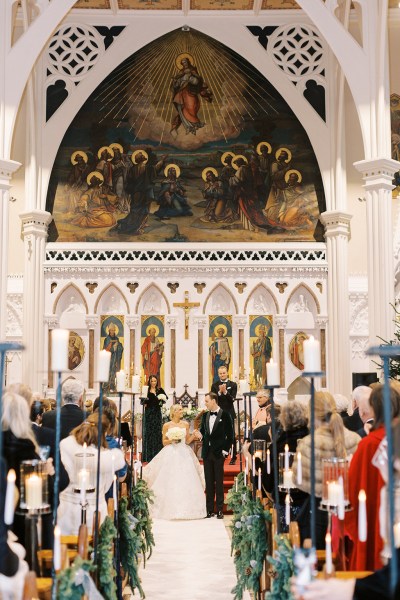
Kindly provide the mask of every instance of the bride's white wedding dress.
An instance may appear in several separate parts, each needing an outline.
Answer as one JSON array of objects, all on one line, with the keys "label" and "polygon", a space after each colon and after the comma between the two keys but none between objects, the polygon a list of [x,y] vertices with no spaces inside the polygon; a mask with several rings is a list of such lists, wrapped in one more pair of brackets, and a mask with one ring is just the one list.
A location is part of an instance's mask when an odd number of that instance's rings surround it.
[{"label": "bride's white wedding dress", "polygon": [[183,441],[165,446],[143,469],[143,478],[154,493],[154,504],[150,506],[151,516],[158,519],[171,520],[184,520],[201,519],[206,516],[206,510],[204,490],[204,479],[203,470],[192,449]]}]

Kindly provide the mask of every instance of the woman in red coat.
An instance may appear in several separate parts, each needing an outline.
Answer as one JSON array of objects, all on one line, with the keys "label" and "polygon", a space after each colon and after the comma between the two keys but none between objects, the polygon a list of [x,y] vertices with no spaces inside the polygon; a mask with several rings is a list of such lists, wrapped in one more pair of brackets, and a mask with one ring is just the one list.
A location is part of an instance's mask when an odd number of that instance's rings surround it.
[{"label": "woman in red coat", "polygon": [[[373,571],[379,569],[383,566],[380,558],[380,554],[383,548],[383,542],[379,532],[379,516],[380,494],[384,482],[378,469],[372,465],[372,459],[380,443],[385,436],[383,400],[383,386],[379,385],[374,388],[369,401],[374,414],[374,424],[368,436],[361,440],[351,462],[349,469],[349,499],[353,509],[346,514],[345,521],[346,535],[351,539],[350,550],[350,564],[349,569],[353,571]],[[365,490],[366,494],[367,520],[367,542],[360,542],[358,538],[358,495],[360,490]],[[392,419],[400,414],[400,395],[395,387],[391,386],[390,394]]]}]

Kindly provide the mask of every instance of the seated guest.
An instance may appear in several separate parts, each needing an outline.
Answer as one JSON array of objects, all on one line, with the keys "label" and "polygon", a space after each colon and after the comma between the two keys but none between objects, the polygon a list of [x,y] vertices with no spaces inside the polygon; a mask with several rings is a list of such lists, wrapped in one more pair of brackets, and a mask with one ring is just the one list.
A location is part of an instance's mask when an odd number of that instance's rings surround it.
[{"label": "seated guest", "polygon": [[[61,439],[66,438],[75,427],[82,423],[84,416],[82,409],[84,391],[84,385],[79,380],[73,379],[69,379],[62,385],[62,397],[61,418]],[[55,429],[56,425],[56,409],[43,413],[42,422],[43,426]]]},{"label": "seated guest", "polygon": [[[380,536],[379,521],[379,515],[380,493],[384,483],[381,473],[372,463],[372,459],[385,435],[384,422],[383,395],[383,386],[379,385],[374,387],[369,400],[374,416],[374,422],[370,433],[360,443],[354,455],[349,468],[349,500],[354,510],[345,513],[345,531],[351,541],[350,550],[350,570],[375,570],[382,567],[380,554],[383,548],[383,541]],[[367,527],[368,537],[366,542],[359,542],[358,537],[358,493],[363,489],[366,493]],[[392,384],[390,388],[391,414],[392,419],[400,415],[400,394]]]},{"label": "seated guest", "polygon": [[[115,436],[118,436],[118,411],[116,403],[112,399],[108,398],[103,398],[103,410],[106,406],[111,408],[115,416]],[[121,421],[121,439],[126,442],[127,447],[132,445],[132,438],[128,422]],[[97,412],[99,405],[99,397],[97,397],[93,404],[93,412]],[[119,447],[122,445],[121,442]]]},{"label": "seated guest", "polygon": [[[360,440],[357,434],[348,430],[343,426],[343,422],[336,409],[336,405],[333,396],[328,392],[318,391],[315,395],[315,484],[316,506],[319,506],[322,495],[323,474],[322,465],[322,459],[327,459],[335,457],[342,458],[354,454]],[[311,475],[310,471],[311,463],[311,436],[309,435],[300,440],[296,449],[302,453],[302,482],[298,487],[310,495]],[[316,520],[316,543],[317,549],[323,549],[325,545],[325,537],[327,526],[327,513],[317,509]],[[302,538],[310,536],[310,515],[309,500],[303,506],[298,516],[298,520]],[[296,481],[296,467],[297,460],[295,459],[293,470],[293,475]]]},{"label": "seated guest", "polygon": [[[72,430],[71,434],[62,440],[60,445],[61,457],[70,478],[70,484],[60,495],[60,504],[58,512],[58,523],[63,535],[77,535],[81,519],[80,494],[73,491],[78,487],[78,476],[75,465],[75,455],[83,452],[83,444],[87,443],[87,453],[95,456],[86,464],[97,472],[98,414],[92,414],[80,425]],[[113,482],[113,469],[118,470],[125,466],[125,461],[122,451],[117,448],[108,450],[106,436],[110,426],[109,420],[103,415],[102,420],[102,435],[100,443],[101,451],[99,497],[100,522],[103,522],[107,514],[107,507],[105,496]],[[85,494],[88,503],[87,510],[87,522],[89,531],[91,531],[96,500],[96,491]]]},{"label": "seated guest", "polygon": [[353,390],[352,395],[352,413],[344,418],[343,422],[345,427],[350,430],[356,432],[363,427],[363,423],[360,418],[359,413],[359,405],[360,401],[364,398],[368,400],[371,394],[372,390],[369,386],[358,386]]},{"label": "seated guest", "polygon": [[[263,431],[266,430],[267,418],[267,407],[270,406],[270,399],[269,390],[261,389],[257,392],[256,399],[259,407],[257,411],[254,416],[252,424],[253,430],[253,435],[254,439],[266,439]],[[264,428],[257,432],[258,428]],[[262,437],[258,437],[258,433],[262,435]]]}]

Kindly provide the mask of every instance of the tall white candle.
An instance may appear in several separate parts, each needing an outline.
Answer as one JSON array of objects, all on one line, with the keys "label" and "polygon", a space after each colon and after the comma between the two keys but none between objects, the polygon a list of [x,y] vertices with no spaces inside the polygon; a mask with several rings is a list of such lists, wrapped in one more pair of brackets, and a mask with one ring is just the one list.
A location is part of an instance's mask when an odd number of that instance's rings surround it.
[{"label": "tall white candle", "polygon": [[261,468],[259,468],[258,471],[258,490],[261,491]]},{"label": "tall white candle", "polygon": [[149,386],[145,385],[143,385],[142,388],[141,392],[141,396],[144,398],[147,397]]},{"label": "tall white candle", "polygon": [[286,494],[285,499],[285,517],[286,525],[289,525],[290,523],[290,495],[288,494]]},{"label": "tall white candle", "polygon": [[116,377],[116,388],[117,392],[124,392],[125,390],[125,383],[126,379],[125,372],[124,370],[121,370],[117,372]]},{"label": "tall white candle", "polygon": [[117,511],[118,505],[117,486],[117,477],[114,473],[113,482],[113,491],[114,507],[114,511]]},{"label": "tall white candle", "polygon": [[100,351],[98,356],[97,373],[97,382],[108,382],[109,378],[110,365],[111,357],[111,353],[106,350]]},{"label": "tall white candle", "polygon": [[248,458],[246,455],[245,460],[245,473],[247,476],[248,470]]},{"label": "tall white candle", "polygon": [[84,442],[83,447],[83,469],[86,470],[87,454],[87,444],[88,443]]},{"label": "tall white candle", "polygon": [[301,453],[299,450],[297,453],[297,484],[300,485],[302,484],[302,458]]},{"label": "tall white candle", "polygon": [[271,450],[267,449],[267,461],[266,459],[267,467],[267,474],[270,474],[271,472],[271,466],[270,455],[270,451]]},{"label": "tall white candle", "polygon": [[328,504],[333,507],[337,507],[339,504],[341,489],[341,485],[336,481],[331,481],[327,483],[328,497]]},{"label": "tall white candle", "polygon": [[255,457],[253,454],[252,459],[252,468],[253,478],[255,475]]},{"label": "tall white candle", "polygon": [[283,487],[287,489],[294,487],[293,482],[293,471],[291,470],[284,470],[283,473]]},{"label": "tall white candle", "polygon": [[325,571],[327,575],[332,574],[333,569],[332,556],[331,536],[332,535],[328,532],[325,537],[325,549],[326,553],[325,562]]},{"label": "tall white candle", "polygon": [[341,477],[340,476],[338,482],[340,487],[339,491],[338,508],[338,516],[339,520],[344,520],[345,516],[345,506],[344,491],[344,487],[343,478]]},{"label": "tall white candle", "polygon": [[78,487],[80,490],[80,498],[81,504],[83,507],[86,503],[86,491],[88,480],[88,471],[85,469],[81,469],[78,473]]},{"label": "tall white candle", "polygon": [[278,363],[274,362],[272,357],[270,361],[266,363],[267,375],[267,384],[270,386],[279,386],[280,384],[280,380],[279,367]]},{"label": "tall white candle", "polygon": [[25,491],[26,503],[29,509],[39,509],[42,505],[42,478],[35,474],[26,477],[25,482]]},{"label": "tall white candle", "polygon": [[249,385],[247,380],[245,379],[240,379],[239,382],[239,396],[241,396],[244,394],[249,392]]},{"label": "tall white candle", "polygon": [[15,487],[16,475],[15,470],[9,469],[7,477],[7,485],[5,502],[4,517],[4,521],[6,525],[10,525],[13,523],[14,515],[15,491]]},{"label": "tall white candle", "polygon": [[69,331],[62,329],[53,329],[51,333],[51,370],[55,372],[68,371],[68,357],[69,335]]},{"label": "tall white candle", "polygon": [[394,538],[395,546],[396,548],[400,548],[400,523],[395,523],[394,526]]},{"label": "tall white candle", "polygon": [[133,375],[132,378],[132,393],[139,393],[140,391],[140,376],[138,375]]},{"label": "tall white candle", "polygon": [[304,372],[321,372],[321,367],[320,344],[318,340],[315,340],[312,335],[308,340],[304,340],[303,345],[304,367]]},{"label": "tall white candle", "polygon": [[53,559],[54,567],[55,571],[60,571],[61,569],[61,532],[60,528],[57,524],[54,528],[54,538]]},{"label": "tall white candle", "polygon": [[239,491],[238,490],[238,481],[236,476],[235,478],[235,492]]},{"label": "tall white candle", "polygon": [[367,522],[366,499],[366,495],[365,490],[360,490],[358,497],[358,537],[360,542],[365,542],[367,539]]},{"label": "tall white candle", "polygon": [[285,444],[284,449],[284,467],[285,471],[288,471],[289,469],[289,448],[288,444]]},{"label": "tall white candle", "polygon": [[135,466],[134,468],[134,484],[136,487],[137,483],[137,470]]}]

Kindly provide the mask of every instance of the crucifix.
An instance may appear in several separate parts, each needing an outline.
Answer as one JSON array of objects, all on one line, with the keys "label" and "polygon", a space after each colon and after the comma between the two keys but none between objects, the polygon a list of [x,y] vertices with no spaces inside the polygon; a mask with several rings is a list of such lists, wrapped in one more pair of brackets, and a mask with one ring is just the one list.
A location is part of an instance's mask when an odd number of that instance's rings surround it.
[{"label": "crucifix", "polygon": [[192,308],[200,306],[200,303],[196,302],[189,302],[189,292],[185,290],[185,296],[184,294],[185,301],[181,303],[174,303],[173,306],[176,307],[181,308],[184,310],[185,316],[185,339],[189,339],[189,312]]}]

